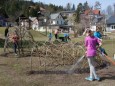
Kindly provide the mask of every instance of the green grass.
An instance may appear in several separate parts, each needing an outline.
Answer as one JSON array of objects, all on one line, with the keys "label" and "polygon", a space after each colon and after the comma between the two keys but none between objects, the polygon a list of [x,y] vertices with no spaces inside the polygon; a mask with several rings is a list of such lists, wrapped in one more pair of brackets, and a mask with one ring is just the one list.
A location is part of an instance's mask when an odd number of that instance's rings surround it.
[{"label": "green grass", "polygon": [[108,56],[113,57],[113,56],[115,53],[115,38],[114,40],[112,39],[108,40],[104,40],[103,42],[103,46],[108,54]]},{"label": "green grass", "polygon": [[[48,39],[45,33],[46,32],[40,32],[32,30],[30,30],[30,31],[32,35],[36,41],[40,41],[47,40]],[[4,38],[4,32],[6,27],[0,27],[0,38]],[[11,28],[10,27],[10,29],[11,29]]]},{"label": "green grass", "polygon": [[30,31],[32,35],[36,42],[37,41],[44,41],[48,39],[48,38],[44,33],[32,30]]},{"label": "green grass", "polygon": [[4,35],[5,27],[0,27],[0,38],[3,37],[4,37]]},{"label": "green grass", "polygon": [[4,31],[6,27],[0,27],[0,34],[4,34]]},{"label": "green grass", "polygon": [[[106,50],[109,56],[110,55],[112,58],[113,54],[115,54],[115,48],[114,50],[115,46],[115,39],[111,39],[105,40],[104,38],[103,42],[103,46]],[[48,39],[48,37],[47,37],[45,32],[41,32],[30,30],[30,31],[32,35],[36,42],[37,41],[47,41]],[[84,37],[82,35],[81,37],[73,38],[72,37],[72,42],[73,42],[76,43],[74,42],[84,41]],[[0,27],[0,37],[3,38],[4,38],[4,31],[6,27]],[[115,33],[109,33],[108,36],[115,36]],[[5,42],[1,41],[0,42],[0,46],[4,47],[3,46],[3,43]],[[53,41],[55,39],[53,34]],[[49,33],[48,32],[48,34],[49,34]],[[1,49],[0,48],[0,50],[1,50]]]}]

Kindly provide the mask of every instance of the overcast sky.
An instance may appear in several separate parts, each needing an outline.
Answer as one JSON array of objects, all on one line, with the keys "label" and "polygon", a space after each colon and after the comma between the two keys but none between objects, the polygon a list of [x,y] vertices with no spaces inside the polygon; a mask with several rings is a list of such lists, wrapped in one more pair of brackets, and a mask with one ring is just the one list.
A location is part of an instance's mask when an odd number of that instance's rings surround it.
[{"label": "overcast sky", "polygon": [[78,3],[83,3],[87,1],[91,7],[92,6],[94,5],[96,1],[99,1],[101,4],[102,10],[105,10],[109,4],[110,5],[111,5],[112,7],[115,2],[115,0],[33,0],[35,2],[40,2],[38,1],[45,3],[46,4],[50,4],[51,3],[59,6],[60,5],[65,7],[67,3],[69,3],[73,4],[74,3],[77,8]]}]

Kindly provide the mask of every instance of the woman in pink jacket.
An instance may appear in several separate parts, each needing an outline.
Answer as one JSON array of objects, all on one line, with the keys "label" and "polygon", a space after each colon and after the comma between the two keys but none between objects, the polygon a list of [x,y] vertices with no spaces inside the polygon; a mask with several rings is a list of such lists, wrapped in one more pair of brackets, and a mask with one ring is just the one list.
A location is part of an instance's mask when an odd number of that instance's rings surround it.
[{"label": "woman in pink jacket", "polygon": [[100,40],[93,36],[93,32],[91,30],[87,30],[87,35],[85,39],[86,55],[86,57],[87,57],[90,70],[90,76],[85,78],[85,79],[90,81],[97,80],[99,81],[101,79],[97,76],[94,64],[94,59],[96,55],[97,47],[97,46],[101,46],[101,44]]}]

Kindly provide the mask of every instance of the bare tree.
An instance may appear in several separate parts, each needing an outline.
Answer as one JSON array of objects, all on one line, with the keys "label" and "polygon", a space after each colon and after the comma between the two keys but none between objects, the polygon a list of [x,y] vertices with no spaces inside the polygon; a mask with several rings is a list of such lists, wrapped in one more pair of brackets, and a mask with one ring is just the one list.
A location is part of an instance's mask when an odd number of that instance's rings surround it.
[{"label": "bare tree", "polygon": [[73,26],[74,36],[74,37],[78,37],[76,36],[81,35],[82,31],[82,24],[75,21],[76,15],[74,13],[73,16],[69,17],[68,20],[69,21],[70,21]]},{"label": "bare tree", "polygon": [[107,11],[103,10],[102,9],[101,14],[106,14],[106,12]]},{"label": "bare tree", "polygon": [[98,1],[96,1],[94,7],[94,9],[101,9],[101,3]]},{"label": "bare tree", "polygon": [[66,8],[66,10],[70,11],[71,9],[71,3],[67,3]]},{"label": "bare tree", "polygon": [[107,11],[108,16],[112,16],[113,14],[113,10],[111,5],[108,6],[106,11]]}]

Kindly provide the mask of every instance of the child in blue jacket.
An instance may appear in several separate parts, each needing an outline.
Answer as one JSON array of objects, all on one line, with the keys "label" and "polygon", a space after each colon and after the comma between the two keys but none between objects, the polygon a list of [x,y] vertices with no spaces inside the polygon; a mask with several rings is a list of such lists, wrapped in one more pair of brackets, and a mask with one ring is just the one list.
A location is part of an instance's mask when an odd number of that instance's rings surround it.
[{"label": "child in blue jacket", "polygon": [[51,42],[53,36],[52,33],[49,33],[48,38],[50,39],[47,41]]},{"label": "child in blue jacket", "polygon": [[[102,34],[100,32],[99,27],[96,27],[96,31],[94,33],[94,37],[98,38],[101,42],[102,41],[101,37],[102,39]],[[99,50],[100,48],[101,54],[103,54],[107,55],[107,54],[104,48],[100,47]]]}]

